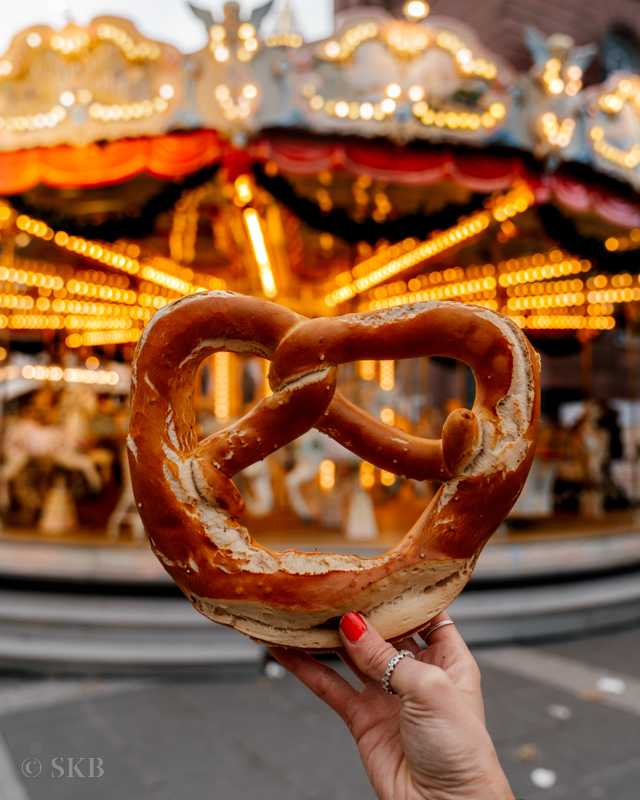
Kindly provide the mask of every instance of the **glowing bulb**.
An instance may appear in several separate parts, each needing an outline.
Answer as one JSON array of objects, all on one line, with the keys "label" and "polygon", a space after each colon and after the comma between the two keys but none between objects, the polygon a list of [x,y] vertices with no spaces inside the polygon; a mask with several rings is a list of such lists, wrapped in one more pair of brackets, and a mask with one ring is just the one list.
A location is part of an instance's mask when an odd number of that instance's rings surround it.
[{"label": "glowing bulb", "polygon": [[61,104],[66,107],[70,107],[74,104],[76,99],[74,93],[70,91],[63,91],[60,95],[59,99]]},{"label": "glowing bulb", "polygon": [[429,12],[429,8],[428,4],[419,0],[412,0],[405,5],[404,12],[407,17],[411,19],[416,20],[426,17]]},{"label": "glowing bulb", "polygon": [[361,118],[366,120],[371,119],[374,113],[374,109],[372,103],[364,103],[360,106],[359,113]]},{"label": "glowing bulb", "polygon": [[253,25],[249,23],[243,23],[238,30],[238,34],[239,38],[245,40],[255,36],[255,29]]},{"label": "glowing bulb", "polygon": [[335,41],[330,41],[325,45],[324,50],[325,54],[330,58],[337,58],[340,54],[341,47],[339,43]]},{"label": "glowing bulb", "polygon": [[214,49],[214,57],[217,61],[222,63],[227,61],[229,58],[229,50],[225,45],[220,45]]},{"label": "glowing bulb", "polygon": [[349,104],[344,101],[339,101],[335,106],[335,112],[336,116],[343,118],[349,114]]},{"label": "glowing bulb", "polygon": [[174,95],[174,87],[170,84],[162,84],[159,89],[159,93],[160,97],[166,100],[171,99]]},{"label": "glowing bulb", "polygon": [[389,97],[394,99],[399,97],[401,93],[401,87],[397,84],[394,83],[387,86],[386,92]]},{"label": "glowing bulb", "polygon": [[243,87],[242,92],[243,96],[248,99],[254,99],[257,95],[258,91],[255,85],[251,84],[248,84]]},{"label": "glowing bulb", "polygon": [[28,35],[26,40],[29,47],[34,48],[38,47],[42,42],[42,37],[37,33],[33,32]]},{"label": "glowing bulb", "polygon": [[394,99],[388,98],[381,103],[381,107],[382,111],[386,114],[391,114],[395,111],[396,105]]},{"label": "glowing bulb", "polygon": [[424,95],[424,91],[422,87],[418,85],[415,85],[410,88],[408,93],[411,100],[417,102],[423,99]]}]

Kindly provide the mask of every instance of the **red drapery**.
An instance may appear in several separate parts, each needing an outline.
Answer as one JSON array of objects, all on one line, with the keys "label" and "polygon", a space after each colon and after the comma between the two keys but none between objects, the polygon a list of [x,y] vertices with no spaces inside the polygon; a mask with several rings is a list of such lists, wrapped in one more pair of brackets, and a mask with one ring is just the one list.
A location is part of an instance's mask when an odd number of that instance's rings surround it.
[{"label": "red drapery", "polygon": [[38,148],[0,154],[0,194],[9,195],[21,193],[41,183],[56,188],[87,188],[124,182],[142,173],[169,180],[185,177],[219,160],[222,154],[221,144],[215,132],[206,130],[182,134],[171,134],[159,137],[121,140],[103,144],[91,144],[85,147],[72,147]]},{"label": "red drapery", "polygon": [[229,170],[230,179],[250,169],[253,162],[275,162],[282,172],[310,176],[325,170],[342,169],[354,175],[364,175],[402,185],[427,185],[449,178],[475,192],[484,193],[506,189],[518,178],[527,180],[534,190],[539,204],[555,198],[575,212],[594,211],[607,221],[627,228],[640,227],[640,202],[622,196],[596,183],[587,183],[563,174],[543,176],[532,171],[518,154],[500,154],[418,144],[401,146],[382,140],[358,140],[316,137],[298,132],[274,131],[266,133],[242,150],[219,138],[214,130],[201,130],[149,138],[131,139],[79,147],[38,148],[0,154],[0,196],[18,194],[40,184],[58,188],[88,188],[123,182],[143,173],[167,180],[183,178],[219,161]]}]

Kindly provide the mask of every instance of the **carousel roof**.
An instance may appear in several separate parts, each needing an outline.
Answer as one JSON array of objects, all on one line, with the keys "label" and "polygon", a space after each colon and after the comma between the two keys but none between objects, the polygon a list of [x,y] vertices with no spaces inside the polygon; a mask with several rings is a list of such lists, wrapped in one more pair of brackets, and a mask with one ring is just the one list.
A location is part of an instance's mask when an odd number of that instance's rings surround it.
[{"label": "carousel roof", "polygon": [[[484,47],[470,28],[451,18],[422,16],[419,2],[407,4],[415,15],[399,20],[376,8],[344,15],[332,38],[308,44],[284,25],[267,37],[260,36],[261,8],[248,20],[239,19],[236,4],[227,4],[222,24],[194,8],[209,30],[209,44],[192,55],[143,37],[128,20],[101,16],[84,28],[71,25],[59,32],[40,25],[19,33],[0,62],[0,193],[9,199],[0,209],[0,228],[39,242],[36,260],[18,270],[11,256],[0,256],[0,281],[53,281],[60,258],[76,258],[121,276],[137,310],[128,314],[127,333],[108,327],[100,314],[79,333],[66,337],[76,345],[134,341],[153,310],[180,294],[227,285],[253,294],[292,284],[286,303],[316,314],[448,297],[504,310],[529,329],[605,330],[614,326],[614,305],[640,300],[640,284],[622,271],[637,272],[635,251],[640,245],[640,77],[618,72],[601,85],[583,88],[583,75],[596,51],[592,46],[576,47],[570,37],[526,33],[534,65],[524,74]],[[69,329],[67,318],[33,314],[33,327]],[[171,209],[171,220],[162,243],[148,221]],[[114,277],[92,278],[89,270],[79,285],[88,287],[119,285]],[[13,312],[0,326],[30,327]],[[60,315],[74,304],[59,299]],[[312,256],[300,254],[311,240]]]},{"label": "carousel roof", "polygon": [[[70,25],[60,32],[40,25],[19,33],[0,62],[0,153],[67,144],[85,148],[89,143],[160,136],[176,130],[213,129],[240,148],[266,131],[276,129],[303,130],[317,135],[387,140],[402,144],[417,142],[486,150],[498,146],[530,155],[553,171],[563,164],[583,165],[634,188],[640,188],[640,77],[616,72],[604,84],[583,88],[583,74],[597,50],[592,46],[576,47],[568,36],[545,37],[531,28],[525,37],[534,61],[529,73],[517,73],[509,63],[485,48],[471,29],[459,21],[442,17],[396,19],[379,8],[345,17],[331,38],[305,45],[298,34],[285,31],[261,38],[254,24],[238,19],[233,4],[228,4],[224,23],[209,25],[210,44],[199,52],[184,55],[174,47],[147,39],[126,19],[100,16],[85,28]],[[142,169],[154,170],[153,156],[141,153],[136,154]],[[5,181],[4,194],[16,189]],[[46,182],[49,177],[44,169],[38,177]]]}]

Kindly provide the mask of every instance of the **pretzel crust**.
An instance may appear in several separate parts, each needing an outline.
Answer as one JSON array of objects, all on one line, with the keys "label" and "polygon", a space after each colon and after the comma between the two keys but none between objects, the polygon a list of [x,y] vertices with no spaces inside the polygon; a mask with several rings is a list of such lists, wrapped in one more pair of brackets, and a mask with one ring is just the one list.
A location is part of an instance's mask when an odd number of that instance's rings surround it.
[{"label": "pretzel crust", "polygon": [[[509,319],[484,309],[452,302],[430,302],[367,313],[309,320],[269,301],[223,292],[210,292],[183,298],[157,312],[143,333],[134,362],[131,422],[128,443],[134,494],[154,552],[194,606],[212,620],[235,628],[260,642],[309,650],[336,650],[343,647],[337,629],[339,618],[350,609],[362,612],[388,640],[398,640],[420,628],[454,599],[468,580],[481,549],[511,508],[522,488],[533,457],[539,417],[538,358],[523,334]],[[410,478],[444,482],[432,502],[401,542],[384,556],[368,559],[347,555],[270,550],[258,544],[238,521],[245,506],[231,479],[236,473],[299,436],[313,426],[376,466]],[[351,404],[336,390],[337,366],[351,361],[418,357],[428,355],[450,356],[468,364],[476,375],[477,393],[473,409],[454,412],[445,423],[442,440],[424,440],[388,426]],[[222,349],[271,359],[270,382],[274,392],[242,419],[198,444],[195,432],[193,389],[197,367],[205,357]]]}]

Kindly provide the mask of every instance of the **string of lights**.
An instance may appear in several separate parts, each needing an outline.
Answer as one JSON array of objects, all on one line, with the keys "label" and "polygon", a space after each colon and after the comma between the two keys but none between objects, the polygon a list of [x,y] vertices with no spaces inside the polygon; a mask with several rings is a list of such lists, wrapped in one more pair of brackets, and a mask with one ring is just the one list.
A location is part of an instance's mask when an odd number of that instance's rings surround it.
[{"label": "string of lights", "polygon": [[493,219],[500,222],[525,211],[536,201],[529,185],[522,183],[504,195],[492,199],[488,209],[478,212],[445,231],[431,236],[425,241],[416,246],[415,240],[409,239],[400,244],[384,248],[349,272],[341,274],[336,281],[344,285],[325,296],[326,306],[333,307],[344,302],[399,273],[420,263],[427,261],[476,236],[488,228]]}]

